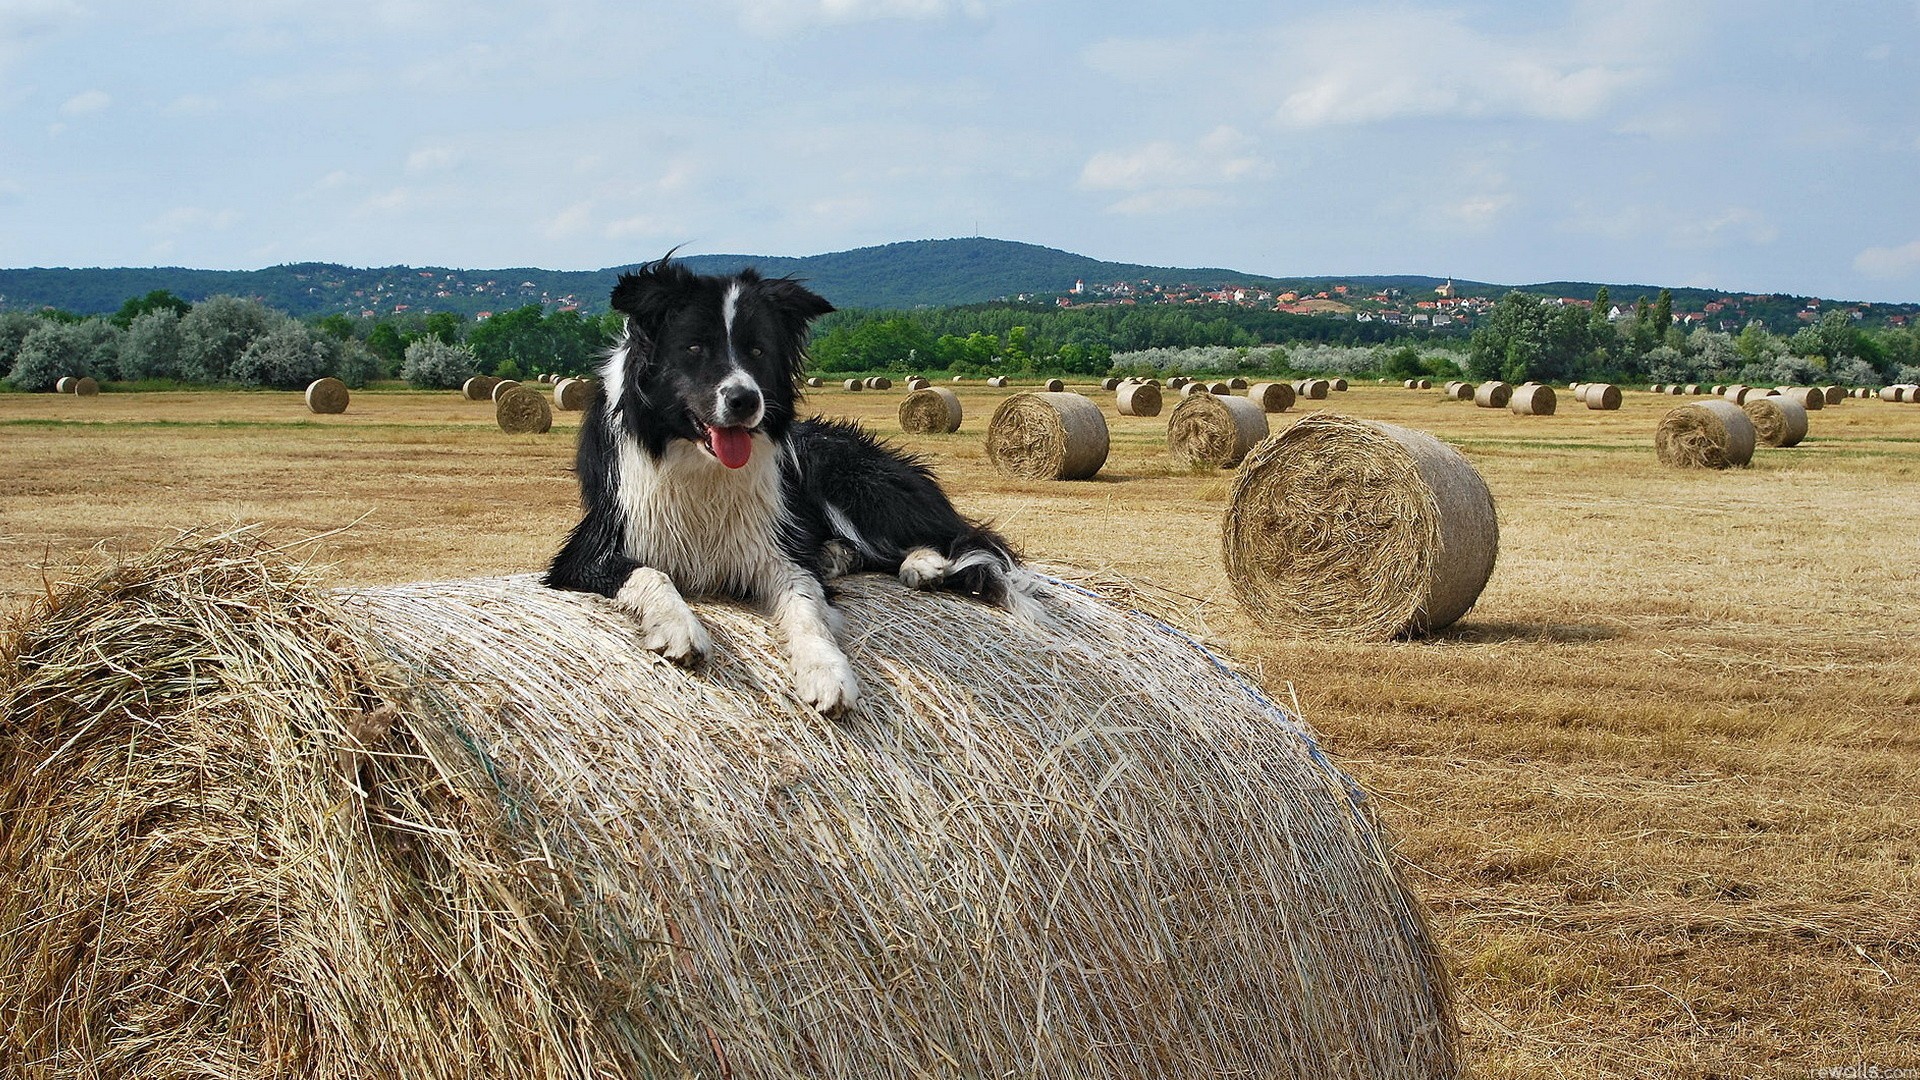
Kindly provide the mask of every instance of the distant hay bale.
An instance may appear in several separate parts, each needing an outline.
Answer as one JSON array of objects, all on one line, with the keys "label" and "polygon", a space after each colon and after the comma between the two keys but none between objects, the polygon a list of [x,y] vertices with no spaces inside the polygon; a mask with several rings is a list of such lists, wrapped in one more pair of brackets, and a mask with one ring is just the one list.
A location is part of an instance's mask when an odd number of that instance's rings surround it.
[{"label": "distant hay bale", "polygon": [[1707,399],[1678,407],[1668,412],[1656,431],[1655,444],[1658,460],[1668,467],[1721,469],[1748,465],[1752,458],[1757,438],[1754,426],[1743,407],[1725,399]]},{"label": "distant hay bale", "polygon": [[349,388],[338,378],[327,377],[311,382],[304,392],[305,403],[311,412],[318,414],[343,414],[347,410],[350,398]]},{"label": "distant hay bale", "polygon": [[1031,628],[963,595],[909,591],[886,575],[854,575],[836,584],[865,704],[844,723],[826,723],[798,702],[772,620],[739,604],[695,604],[717,645],[703,669],[686,671],[636,647],[633,622],[597,597],[540,588],[531,575],[327,592],[309,571],[239,544],[196,540],[84,577],[23,618],[0,661],[0,1007],[10,1019],[6,1057],[40,1075],[295,1078],[876,1077],[922,1061],[949,1075],[1119,1076],[1415,1079],[1459,1074],[1456,1026],[1441,955],[1364,793],[1322,754],[1311,730],[1191,638],[1069,585],[1041,583],[1047,626]]},{"label": "distant hay bale", "polygon": [[1445,397],[1451,400],[1469,401],[1473,399],[1475,388],[1473,384],[1462,381],[1450,381],[1444,385],[1443,392]]},{"label": "distant hay bale", "polygon": [[1700,384],[1685,384],[1685,393],[1689,395],[1697,395],[1702,392]]},{"label": "distant hay bale", "polygon": [[1402,379],[1402,385],[1404,389],[1417,389],[1417,380],[1410,378]]},{"label": "distant hay bale", "polygon": [[1248,380],[1242,377],[1234,377],[1228,380],[1229,390],[1247,390],[1250,386]]},{"label": "distant hay bale", "polygon": [[65,376],[57,379],[54,387],[56,392],[62,394],[72,394],[78,380],[74,377],[70,376]]},{"label": "distant hay bale", "polygon": [[1666,392],[1666,388],[1664,384],[1654,383],[1649,388],[1649,392],[1655,394],[1662,394]]},{"label": "distant hay bale", "polygon": [[1742,384],[1730,384],[1724,388],[1721,397],[1737,405],[1743,404],[1746,400],[1757,392],[1755,388],[1749,387]]},{"label": "distant hay bale", "polygon": [[1712,384],[1708,391],[1712,396],[1719,397],[1724,396],[1728,388],[1725,384]]},{"label": "distant hay bale", "polygon": [[76,379],[72,387],[72,391],[76,396],[83,397],[97,396],[101,391],[98,382],[91,377],[84,376]]},{"label": "distant hay bale", "polygon": [[1235,476],[1221,543],[1228,579],[1243,610],[1269,629],[1292,633],[1322,633],[1379,641],[1440,629],[1456,621],[1473,605],[1491,574],[1498,550],[1498,524],[1490,491],[1474,467],[1454,449],[1424,432],[1332,414],[1314,414],[1256,446]]},{"label": "distant hay bale", "polygon": [[1210,385],[1204,382],[1194,381],[1186,383],[1179,388],[1181,397],[1185,398],[1197,395],[1204,395],[1212,393]]},{"label": "distant hay bale", "polygon": [[1349,390],[1349,384],[1347,379],[1343,378],[1336,378],[1331,381],[1331,389],[1336,392],[1345,392]]},{"label": "distant hay bale", "polygon": [[1879,390],[1878,395],[1880,400],[1888,402],[1897,402],[1901,400],[1901,387],[1896,385],[1883,387]]},{"label": "distant hay bale", "polygon": [[1671,396],[1679,396],[1683,394],[1683,390],[1680,385],[1674,384],[1667,387],[1666,393]]},{"label": "distant hay bale", "polygon": [[1508,407],[1515,415],[1529,415],[1548,416],[1556,414],[1557,400],[1555,392],[1550,386],[1536,383],[1527,383],[1517,388],[1511,393]]},{"label": "distant hay bale", "polygon": [[1313,378],[1300,380],[1293,384],[1298,399],[1315,400],[1326,400],[1331,390],[1331,384],[1327,379]]},{"label": "distant hay bale", "polygon": [[1789,387],[1780,391],[1780,396],[1796,402],[1804,409],[1810,411],[1823,409],[1827,403],[1827,398],[1823,389],[1809,387]]},{"label": "distant hay bale", "polygon": [[1433,385],[1430,379],[1421,378],[1417,382],[1417,388],[1423,390],[1432,389]]},{"label": "distant hay bale", "polygon": [[961,383],[965,382],[966,377],[962,375],[953,375],[950,382],[957,383]]},{"label": "distant hay bale", "polygon": [[1005,388],[1008,384],[1008,379],[1004,376],[992,376],[987,379],[987,386],[995,388]]},{"label": "distant hay bale", "polygon": [[824,378],[817,376],[806,377],[805,386],[809,388],[824,388]]},{"label": "distant hay bale", "polygon": [[1230,394],[1232,390],[1231,384],[1226,381],[1213,381],[1208,384],[1208,388],[1210,392],[1216,395],[1223,395]]},{"label": "distant hay bale", "polygon": [[868,377],[865,381],[865,385],[867,389],[882,390],[891,389],[893,384],[890,378],[883,376]]},{"label": "distant hay bale", "polygon": [[1151,383],[1135,383],[1121,386],[1116,394],[1116,408],[1120,415],[1148,417],[1159,416],[1163,406],[1162,396],[1159,387]]},{"label": "distant hay bale", "polygon": [[552,395],[554,406],[563,411],[583,411],[592,395],[593,383],[589,379],[564,378],[554,384]]},{"label": "distant hay bale", "polygon": [[1290,384],[1282,382],[1263,382],[1254,384],[1248,390],[1247,398],[1257,404],[1265,413],[1278,413],[1288,411],[1295,403],[1298,395]]},{"label": "distant hay bale", "polygon": [[986,441],[987,457],[1001,473],[1021,478],[1045,480],[1081,480],[1096,475],[1109,453],[1109,435],[1103,412],[1093,401],[1077,393],[1029,392],[1012,395],[1001,402],[990,419]]},{"label": "distant hay bale", "polygon": [[1050,378],[1044,384],[1046,392],[1061,392],[1065,390],[1065,385],[1062,379],[1054,378]]},{"label": "distant hay bale", "polygon": [[842,388],[848,391],[860,391],[864,389],[866,385],[865,381],[860,379],[848,379],[843,381]]},{"label": "distant hay bale", "polygon": [[1753,427],[1756,445],[1782,448],[1796,446],[1808,434],[1809,418],[1805,405],[1792,395],[1769,396],[1749,399],[1742,407]]},{"label": "distant hay bale", "polygon": [[552,428],[552,411],[546,396],[528,387],[515,385],[497,393],[495,401],[497,423],[501,430],[509,434],[545,434]]},{"label": "distant hay bale", "polygon": [[910,392],[902,398],[898,412],[899,420],[904,431],[914,434],[943,434],[957,431],[961,425],[963,412],[960,398],[951,390],[944,387],[924,387]]},{"label": "distant hay bale", "polygon": [[463,399],[470,401],[487,401],[492,400],[492,390],[502,380],[488,376],[472,376],[463,383],[461,391]]},{"label": "distant hay bale", "polygon": [[1477,407],[1494,409],[1507,408],[1512,395],[1512,387],[1507,383],[1495,380],[1482,383],[1475,388],[1473,399]]},{"label": "distant hay bale", "polygon": [[1827,385],[1820,388],[1824,404],[1839,404],[1843,402],[1847,395],[1846,389],[1838,385]]},{"label": "distant hay bale", "polygon": [[1111,392],[1116,391],[1122,383],[1121,379],[1114,377],[1109,377],[1102,380],[1101,386],[1104,391]]},{"label": "distant hay bale", "polygon": [[1252,447],[1268,436],[1269,428],[1265,411],[1255,402],[1239,396],[1206,394],[1188,398],[1177,405],[1170,416],[1167,435],[1169,452],[1176,462],[1193,467],[1231,468],[1238,465]]},{"label": "distant hay bale", "polygon": [[1181,375],[1182,376],[1173,376],[1168,379],[1166,383],[1167,387],[1173,389],[1181,389],[1193,381],[1189,377]]},{"label": "distant hay bale", "polygon": [[504,394],[511,390],[523,388],[520,382],[508,379],[496,380],[489,392],[490,399],[497,403]]},{"label": "distant hay bale", "polygon": [[1591,411],[1609,411],[1618,410],[1622,403],[1622,393],[1617,385],[1603,383],[1596,383],[1587,385],[1581,393],[1581,399]]},{"label": "distant hay bale", "polygon": [[909,391],[916,391],[926,389],[930,387],[930,381],[924,378],[915,377],[907,380],[906,387]]}]

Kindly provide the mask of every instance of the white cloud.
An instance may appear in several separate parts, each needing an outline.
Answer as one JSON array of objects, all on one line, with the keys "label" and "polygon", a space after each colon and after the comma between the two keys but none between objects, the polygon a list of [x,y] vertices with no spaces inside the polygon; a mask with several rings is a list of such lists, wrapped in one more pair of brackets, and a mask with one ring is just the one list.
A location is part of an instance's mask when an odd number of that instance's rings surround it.
[{"label": "white cloud", "polygon": [[209,114],[218,110],[221,105],[219,100],[207,95],[195,93],[188,93],[175,98],[162,108],[164,113],[174,116],[197,116]]},{"label": "white cloud", "polygon": [[419,148],[411,152],[406,159],[404,170],[407,174],[412,175],[448,170],[459,164],[460,156],[454,148],[443,145],[433,145]]},{"label": "white cloud", "polygon": [[1749,208],[1734,206],[1715,212],[1684,217],[1675,223],[1669,233],[1674,246],[1692,248],[1716,248],[1731,244],[1766,245],[1778,239],[1779,229],[1762,214]]},{"label": "white cloud", "polygon": [[1109,204],[1104,208],[1110,213],[1133,217],[1149,216],[1217,208],[1228,204],[1231,200],[1217,191],[1193,188],[1166,188],[1130,196]]},{"label": "white cloud", "polygon": [[111,95],[97,89],[93,89],[74,96],[62,104],[59,110],[62,115],[72,117],[81,116],[102,111],[112,103]]},{"label": "white cloud", "polygon": [[1084,164],[1079,181],[1084,188],[1135,191],[1154,188],[1218,186],[1260,177],[1271,173],[1271,165],[1256,154],[1253,140],[1230,126],[1221,126],[1189,145],[1157,140],[1129,150],[1098,152]]},{"label": "white cloud", "polygon": [[193,206],[171,208],[144,224],[146,231],[165,237],[175,237],[189,233],[229,230],[242,218],[238,210],[228,208],[214,210]]},{"label": "white cloud", "polygon": [[985,16],[988,4],[984,0],[735,0],[740,23],[754,33],[778,34],[809,26],[844,25],[887,20],[937,20],[956,15],[977,19]]},{"label": "white cloud", "polygon": [[1897,247],[1874,247],[1863,250],[1856,255],[1853,261],[1854,268],[1866,276],[1879,279],[1889,279],[1907,277],[1920,271],[1920,239]]}]

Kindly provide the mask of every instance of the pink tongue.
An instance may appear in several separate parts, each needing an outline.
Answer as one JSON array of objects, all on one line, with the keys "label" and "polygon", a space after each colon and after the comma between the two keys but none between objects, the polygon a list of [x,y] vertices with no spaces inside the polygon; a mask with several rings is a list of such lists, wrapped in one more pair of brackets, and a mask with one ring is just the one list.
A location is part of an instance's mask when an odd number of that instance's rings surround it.
[{"label": "pink tongue", "polygon": [[706,432],[711,449],[722,464],[731,469],[738,469],[747,464],[751,454],[751,431],[743,427],[708,427]]}]

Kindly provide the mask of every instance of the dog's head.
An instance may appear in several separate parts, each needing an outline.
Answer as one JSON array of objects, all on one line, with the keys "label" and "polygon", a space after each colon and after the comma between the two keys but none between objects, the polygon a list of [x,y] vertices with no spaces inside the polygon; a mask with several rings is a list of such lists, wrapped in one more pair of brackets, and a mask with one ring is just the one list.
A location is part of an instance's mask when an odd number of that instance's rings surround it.
[{"label": "dog's head", "polygon": [[754,433],[763,433],[777,443],[790,426],[803,375],[808,322],[835,309],[831,304],[791,279],[766,279],[750,268],[731,276],[697,275],[668,257],[621,276],[611,296],[611,306],[626,317],[627,340],[620,386],[605,387],[627,427],[657,455],[676,437],[699,444],[729,468],[739,468],[749,461]]}]

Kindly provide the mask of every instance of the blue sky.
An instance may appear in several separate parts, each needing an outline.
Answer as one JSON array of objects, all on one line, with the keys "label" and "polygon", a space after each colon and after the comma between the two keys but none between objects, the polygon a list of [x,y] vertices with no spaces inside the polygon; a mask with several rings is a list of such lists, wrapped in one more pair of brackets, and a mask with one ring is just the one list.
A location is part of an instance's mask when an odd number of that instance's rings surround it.
[{"label": "blue sky", "polygon": [[179,0],[175,3],[0,0],[0,265],[255,267],[290,261],[582,269],[636,262],[682,244],[685,251],[804,255],[903,240],[983,234],[1143,264],[1225,266],[1269,275],[1421,273],[1512,283],[1566,279],[1680,285],[1877,300],[1920,301],[1920,2],[1782,2],[1305,4],[1002,0],[567,0],[543,4],[426,0]]}]

